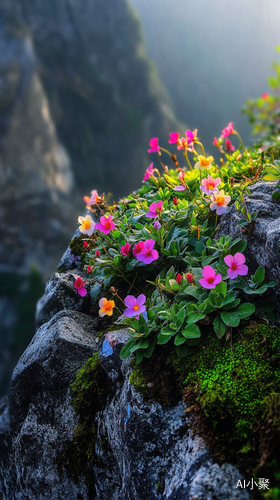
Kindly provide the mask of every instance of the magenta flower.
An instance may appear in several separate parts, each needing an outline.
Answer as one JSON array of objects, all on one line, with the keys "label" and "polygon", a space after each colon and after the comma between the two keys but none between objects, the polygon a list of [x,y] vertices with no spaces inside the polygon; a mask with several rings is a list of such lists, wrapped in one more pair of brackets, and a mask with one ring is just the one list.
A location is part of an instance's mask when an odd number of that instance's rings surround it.
[{"label": "magenta flower", "polygon": [[266,93],[263,93],[261,97],[263,97],[261,98],[266,100],[269,96],[269,94],[265,92]]},{"label": "magenta flower", "polygon": [[152,138],[150,141],[149,146],[150,144],[150,150],[149,148],[148,153],[154,153],[152,152],[159,153],[160,149],[159,145],[158,144],[158,138]]},{"label": "magenta flower", "polygon": [[111,232],[110,231],[114,229],[115,225],[113,221],[112,222],[112,217],[110,214],[107,216],[102,216],[99,223],[95,224],[95,229],[97,229],[107,235]]},{"label": "magenta flower", "polygon": [[227,152],[234,151],[235,151],[235,148],[229,139],[226,139],[225,144],[225,148]]},{"label": "magenta flower", "polygon": [[231,121],[222,131],[222,133],[221,137],[224,138],[225,138],[234,133],[233,124]]},{"label": "magenta flower", "polygon": [[155,218],[162,212],[163,208],[162,209],[163,201],[159,201],[158,203],[153,202],[150,206],[149,208],[149,212],[148,212],[144,215],[148,218]]},{"label": "magenta flower", "polygon": [[137,316],[145,311],[146,311],[146,307],[144,304],[146,300],[146,297],[143,293],[136,298],[132,295],[128,295],[124,300],[125,306],[126,304],[127,309],[125,309],[124,314],[126,317],[130,317]]},{"label": "magenta flower", "polygon": [[77,290],[78,290],[78,294],[82,296],[83,298],[87,293],[87,292],[84,286],[84,282],[82,278],[80,277],[78,277],[75,282],[74,285]]},{"label": "magenta flower", "polygon": [[208,177],[202,179],[200,187],[201,191],[208,195],[209,195],[214,192],[216,192],[218,191],[217,187],[221,182],[221,181],[220,177],[219,177],[215,179],[213,178],[208,174]]},{"label": "magenta flower", "polygon": [[197,129],[196,129],[192,132],[189,130],[188,130],[185,132],[188,146],[192,145],[194,141],[195,142],[197,138]]},{"label": "magenta flower", "polygon": [[155,244],[155,240],[151,239],[149,239],[144,242],[143,247],[140,253],[137,253],[136,256],[137,260],[144,262],[145,264],[149,264],[154,261],[158,259],[158,252],[155,250],[153,248]]},{"label": "magenta flower", "polygon": [[222,278],[221,274],[219,274],[215,275],[215,270],[211,267],[212,266],[206,265],[202,271],[203,278],[199,280],[200,285],[205,288],[210,289],[214,289],[218,283],[222,282]]},{"label": "magenta flower", "polygon": [[177,144],[179,141],[179,133],[177,132],[175,133],[170,133],[170,140],[168,142],[171,144]]},{"label": "magenta flower", "polygon": [[228,275],[230,279],[234,279],[239,275],[240,275],[244,276],[248,274],[248,266],[244,264],[246,259],[245,259],[244,255],[239,252],[234,255],[235,256],[229,255],[228,255],[224,258],[224,262],[229,266],[228,273]]},{"label": "magenta flower", "polygon": [[124,256],[128,256],[131,246],[127,241],[124,246],[121,246],[121,251]]},{"label": "magenta flower", "polygon": [[133,255],[137,257],[137,253],[138,255],[142,250],[144,246],[144,242],[140,241],[140,242],[135,244],[134,248],[132,249]]},{"label": "magenta flower", "polygon": [[156,229],[160,229],[161,228],[161,224],[157,221],[154,222],[154,226]]},{"label": "magenta flower", "polygon": [[214,137],[213,144],[214,146],[219,147],[220,146],[218,141],[216,137]]},{"label": "magenta flower", "polygon": [[146,181],[147,180],[151,177],[153,177],[154,170],[153,167],[153,163],[151,163],[149,167],[146,169],[146,173],[145,174],[142,182]]}]

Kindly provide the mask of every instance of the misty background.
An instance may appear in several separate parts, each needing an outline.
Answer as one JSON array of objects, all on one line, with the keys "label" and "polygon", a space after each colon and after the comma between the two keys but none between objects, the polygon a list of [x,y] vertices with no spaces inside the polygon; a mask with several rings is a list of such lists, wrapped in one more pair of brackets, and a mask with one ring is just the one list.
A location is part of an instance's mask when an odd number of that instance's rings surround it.
[{"label": "misty background", "polygon": [[99,194],[110,192],[115,201],[140,187],[146,169],[156,155],[147,155],[150,138],[158,136],[163,147],[167,146],[170,132],[198,129],[198,134],[209,153],[217,154],[211,142],[231,120],[247,146],[253,142],[246,116],[239,112],[248,98],[255,98],[268,90],[267,77],[272,74],[271,63],[277,56],[275,49],[280,42],[279,31],[280,6],[276,0],[236,0],[231,2],[199,0],[177,0],[176,4],[163,0],[61,0],[52,3],[39,0],[0,0],[0,337],[0,396],[7,393],[11,374],[17,360],[34,334],[34,319],[36,302],[43,293],[45,282],[54,271],[77,226],[77,217],[85,212],[83,197],[96,188]]}]

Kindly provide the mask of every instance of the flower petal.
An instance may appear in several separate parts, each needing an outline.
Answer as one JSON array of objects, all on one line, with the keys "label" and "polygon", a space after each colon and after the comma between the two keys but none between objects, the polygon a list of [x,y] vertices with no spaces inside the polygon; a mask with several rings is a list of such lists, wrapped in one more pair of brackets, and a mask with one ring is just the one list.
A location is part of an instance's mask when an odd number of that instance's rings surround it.
[{"label": "flower petal", "polygon": [[244,264],[246,260],[244,255],[242,253],[238,252],[234,255],[234,258],[237,265],[239,265]]},{"label": "flower petal", "polygon": [[139,306],[141,306],[145,303],[146,299],[146,296],[143,294],[142,294],[138,296],[136,300],[136,304]]},{"label": "flower petal", "polygon": [[228,256],[224,257],[224,261],[226,264],[226,266],[227,264],[230,268],[232,264],[235,260],[235,258],[231,255],[226,255]]},{"label": "flower petal", "polygon": [[137,302],[136,303],[136,298],[134,296],[130,295],[128,295],[124,300],[125,305],[129,308],[133,308],[134,306]]}]

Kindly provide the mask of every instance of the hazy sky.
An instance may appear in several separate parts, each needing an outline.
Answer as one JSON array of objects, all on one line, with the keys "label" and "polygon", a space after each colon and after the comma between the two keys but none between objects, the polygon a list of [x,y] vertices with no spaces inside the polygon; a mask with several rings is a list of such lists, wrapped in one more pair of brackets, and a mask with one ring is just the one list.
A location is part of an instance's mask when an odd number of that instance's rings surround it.
[{"label": "hazy sky", "polygon": [[247,144],[252,141],[246,115],[241,115],[240,109],[248,97],[255,98],[268,89],[266,78],[274,73],[271,64],[274,59],[280,61],[280,54],[275,52],[276,46],[280,44],[280,0],[236,0],[232,1],[216,0],[177,0],[176,3],[165,0],[131,0],[142,19],[147,51],[156,64],[160,75],[173,101],[177,117],[193,128],[198,128],[201,140],[210,145],[212,137],[220,134],[220,130],[230,121],[234,122],[235,128],[241,131]]}]

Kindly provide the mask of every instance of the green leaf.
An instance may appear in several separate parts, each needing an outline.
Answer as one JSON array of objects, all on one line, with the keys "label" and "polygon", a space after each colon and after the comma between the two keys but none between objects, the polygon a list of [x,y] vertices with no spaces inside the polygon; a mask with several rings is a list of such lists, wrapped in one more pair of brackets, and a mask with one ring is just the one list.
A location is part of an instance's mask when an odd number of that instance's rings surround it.
[{"label": "green leaf", "polygon": [[210,264],[215,258],[214,256],[207,256],[209,257],[205,257],[202,261],[202,266],[205,267],[205,266]]},{"label": "green leaf", "polygon": [[117,230],[116,230],[112,232],[112,236],[117,239],[118,238],[121,236],[121,232]]},{"label": "green leaf", "polygon": [[121,258],[118,254],[117,256],[115,256],[113,263],[116,265],[118,265],[121,260]]},{"label": "green leaf", "polygon": [[204,242],[203,244],[201,241],[199,241],[195,244],[195,248],[196,252],[200,254],[205,248]]},{"label": "green leaf", "polygon": [[195,323],[200,320],[204,318],[205,318],[206,314],[195,312],[190,312],[192,313],[187,314],[186,318],[186,322],[189,324]]},{"label": "green leaf", "polygon": [[216,285],[215,289],[215,293],[220,293],[224,296],[222,297],[226,297],[227,291],[227,286],[225,282],[222,281]]},{"label": "green leaf", "polygon": [[195,346],[199,345],[199,344],[201,341],[201,339],[199,338],[195,339],[186,339],[186,344],[189,346],[195,347]]},{"label": "green leaf", "polygon": [[240,304],[241,299],[237,299],[239,298],[236,299],[231,301],[226,304],[224,304],[224,310],[227,310],[232,309],[236,307]]},{"label": "green leaf", "polygon": [[176,318],[176,324],[178,327],[182,327],[180,326],[182,325],[186,315],[186,311],[183,307],[179,312]]},{"label": "green leaf", "polygon": [[233,255],[238,252],[243,253],[247,246],[247,241],[245,240],[241,240],[240,238],[240,241],[234,242],[233,243],[229,248],[230,250],[230,254]]},{"label": "green leaf", "polygon": [[225,333],[227,328],[226,324],[224,323],[219,314],[218,314],[215,319],[213,323],[214,330],[218,338],[221,339]]},{"label": "green leaf", "polygon": [[169,281],[169,285],[172,289],[177,290],[179,290],[180,287],[178,283],[175,279],[170,279]]},{"label": "green leaf", "polygon": [[259,286],[264,280],[265,276],[265,268],[262,266],[260,266],[255,273],[253,277],[252,275],[252,280],[254,283],[258,283]]},{"label": "green leaf", "polygon": [[279,178],[279,173],[278,175],[268,174],[264,176],[263,179],[268,181],[272,181],[280,179]]},{"label": "green leaf", "polygon": [[144,349],[148,348],[149,344],[149,340],[145,338],[146,339],[141,339],[138,345],[140,346],[138,347]]},{"label": "green leaf", "polygon": [[140,230],[144,227],[143,226],[142,224],[137,222],[135,225],[136,228]]},{"label": "green leaf", "polygon": [[201,334],[199,327],[196,325],[190,324],[188,325],[187,325],[185,329],[181,332],[184,337],[187,338],[198,338],[202,335]]},{"label": "green leaf", "polygon": [[174,344],[177,346],[181,345],[181,344],[185,343],[186,339],[186,338],[179,333],[178,333],[175,338],[174,340]]},{"label": "green leaf", "polygon": [[186,343],[176,347],[176,354],[180,357],[185,357],[189,352],[189,346],[186,345]]},{"label": "green leaf", "polygon": [[272,199],[276,200],[280,198],[280,191],[275,191],[272,195]]},{"label": "green leaf", "polygon": [[124,346],[122,349],[120,353],[120,357],[121,359],[125,359],[129,357],[131,353],[131,350],[134,345],[136,341],[135,339],[130,339]]},{"label": "green leaf", "polygon": [[144,351],[143,350],[139,350],[137,351],[136,352],[136,356],[137,364],[139,364],[142,360],[144,355]]},{"label": "green leaf", "polygon": [[[130,219],[129,222],[134,225],[142,216],[143,218],[143,214],[139,214],[135,216]],[[135,207],[135,205],[132,206]]]},{"label": "green leaf", "polygon": [[150,340],[149,345],[149,347],[145,349],[144,353],[144,357],[148,358],[151,357],[152,354],[154,350],[156,341],[156,338],[152,340]]},{"label": "green leaf", "polygon": [[157,344],[161,344],[160,345],[167,343],[171,338],[171,335],[168,336],[168,335],[159,334],[157,340]]},{"label": "green leaf", "polygon": [[241,318],[236,314],[236,311],[232,311],[228,312],[226,311],[222,311],[221,313],[221,317],[224,323],[228,326],[236,327],[239,325],[240,321]]}]

